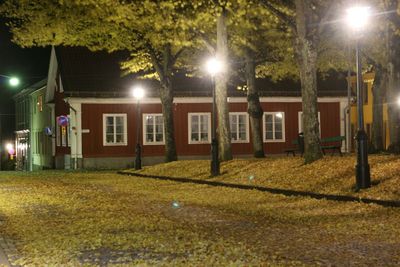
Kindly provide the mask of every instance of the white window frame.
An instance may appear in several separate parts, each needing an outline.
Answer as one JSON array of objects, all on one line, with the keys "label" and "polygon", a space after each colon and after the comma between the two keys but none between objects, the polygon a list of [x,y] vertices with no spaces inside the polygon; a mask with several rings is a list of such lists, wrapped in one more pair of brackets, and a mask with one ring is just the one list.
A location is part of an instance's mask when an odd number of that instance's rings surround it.
[{"label": "white window frame", "polygon": [[[238,115],[245,115],[246,127],[246,139],[244,140],[231,140],[232,143],[249,143],[249,117],[247,112],[230,112],[229,115],[229,122],[231,118],[230,117],[231,115],[236,117],[236,119]],[[237,123],[237,138],[238,136],[239,130],[239,126]]]},{"label": "white window frame", "polygon": [[[204,112],[202,113],[188,113],[188,144],[210,144],[211,142],[211,113],[208,113]],[[192,141],[191,138],[191,120],[192,116],[207,116],[208,118],[208,140],[206,141]]]},{"label": "white window frame", "polygon": [[[125,113],[106,113],[108,114],[103,114],[103,146],[127,146],[128,141],[127,138],[127,114]],[[123,117],[124,133],[123,131],[124,141],[123,143],[107,143],[106,140],[106,118],[108,117]],[[114,140],[115,138],[115,130],[114,128]],[[113,126],[116,127],[116,125]]]},{"label": "white window frame", "polygon": [[[281,111],[277,111],[275,112],[265,112],[264,111],[262,121],[263,119],[263,142],[266,143],[280,143],[285,142],[285,112]],[[273,115],[280,114],[278,113],[282,114],[282,139],[275,139],[275,119],[274,121],[275,116],[273,116],[273,131],[274,139],[270,140],[267,140],[266,137],[266,125],[265,119],[266,115]]]},{"label": "white window frame", "polygon": [[[142,133],[143,139],[143,144],[146,145],[164,145],[165,143],[165,128],[163,114],[161,113],[144,113],[142,116],[142,125],[143,129]],[[163,119],[163,141],[159,142],[153,141],[155,142],[148,142],[146,139],[146,134],[147,136],[146,129],[146,125],[147,119],[146,121],[146,116],[152,116],[157,117],[155,116],[162,117]],[[154,130],[153,135],[155,141],[155,135],[156,133]],[[155,130],[155,119],[153,125]]]},{"label": "white window frame", "polygon": [[[298,133],[304,132],[303,131],[302,113],[304,112],[300,111],[298,113]],[[318,112],[318,116],[319,130],[319,134],[321,138],[321,127],[320,112]]]}]

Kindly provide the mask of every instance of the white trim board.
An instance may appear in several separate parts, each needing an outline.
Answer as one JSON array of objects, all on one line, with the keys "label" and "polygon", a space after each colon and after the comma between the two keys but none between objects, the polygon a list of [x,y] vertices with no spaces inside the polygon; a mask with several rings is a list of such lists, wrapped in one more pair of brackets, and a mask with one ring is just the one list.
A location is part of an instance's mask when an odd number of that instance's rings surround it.
[{"label": "white trim board", "polygon": [[[93,98],[95,97],[87,98],[72,97],[68,97],[64,100],[69,103],[94,104],[136,104],[137,101],[133,98]],[[289,103],[301,103],[302,101],[301,97],[260,97],[260,102],[264,103],[265,102],[278,103],[276,102]],[[212,103],[212,97],[175,97],[173,103],[177,104],[182,103]],[[333,103],[347,101],[347,97],[318,97],[318,103]],[[247,97],[228,97],[227,101],[230,103],[247,103]],[[160,98],[145,98],[140,102],[143,104],[161,104]]]}]

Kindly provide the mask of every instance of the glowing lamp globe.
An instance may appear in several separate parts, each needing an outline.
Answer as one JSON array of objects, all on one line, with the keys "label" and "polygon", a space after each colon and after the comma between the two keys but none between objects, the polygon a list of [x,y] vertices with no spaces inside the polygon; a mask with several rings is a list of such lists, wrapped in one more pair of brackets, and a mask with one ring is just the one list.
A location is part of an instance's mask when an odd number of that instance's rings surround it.
[{"label": "glowing lamp globe", "polygon": [[19,85],[20,83],[19,79],[15,77],[13,77],[9,79],[9,84],[14,87]]},{"label": "glowing lamp globe", "polygon": [[368,23],[369,19],[371,15],[371,11],[369,7],[356,6],[350,8],[346,10],[347,15],[346,16],[346,21],[349,26],[355,30],[362,30]]},{"label": "glowing lamp globe", "polygon": [[133,97],[137,99],[137,100],[141,100],[144,97],[145,93],[144,89],[141,87],[135,87],[132,91],[132,93]]},{"label": "glowing lamp globe", "polygon": [[214,75],[218,74],[219,73],[223,70],[223,66],[222,62],[215,58],[211,58],[207,61],[206,68],[209,74]]}]

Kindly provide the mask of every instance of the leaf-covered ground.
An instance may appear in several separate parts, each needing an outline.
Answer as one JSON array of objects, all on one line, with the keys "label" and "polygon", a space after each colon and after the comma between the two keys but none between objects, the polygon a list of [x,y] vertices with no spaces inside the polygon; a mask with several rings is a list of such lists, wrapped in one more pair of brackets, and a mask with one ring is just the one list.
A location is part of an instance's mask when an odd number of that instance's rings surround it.
[{"label": "leaf-covered ground", "polygon": [[303,159],[299,157],[288,157],[257,159],[237,159],[230,161],[221,163],[221,176],[214,178],[210,178],[210,160],[192,161],[180,161],[146,167],[137,173],[152,175],[158,175],[174,177],[184,177],[198,179],[206,179],[225,182],[243,184],[250,184],[268,187],[329,194],[350,195],[361,197],[389,200],[400,200],[400,157],[389,155],[373,155],[369,157],[369,162],[371,170],[371,180],[373,185],[370,189],[355,193],[355,169],[356,159],[355,155],[347,155],[342,157],[336,156],[327,156],[320,160],[308,165],[303,165]]},{"label": "leaf-covered ground", "polygon": [[[3,222],[0,226],[0,234],[14,241],[20,259],[12,263],[27,266],[170,266],[378,266],[400,266],[400,209],[355,203],[344,203],[300,197],[288,197],[255,191],[187,184],[118,175],[110,172],[53,172],[30,173],[0,173],[0,214]],[[232,161],[232,166],[250,169],[261,162]],[[292,168],[295,161],[287,159],[288,168]],[[266,166],[274,164],[274,160],[268,158]],[[261,177],[255,172],[255,182]],[[200,165],[196,171],[202,172]],[[325,170],[326,176],[331,172]],[[223,165],[224,170],[230,169]]]}]

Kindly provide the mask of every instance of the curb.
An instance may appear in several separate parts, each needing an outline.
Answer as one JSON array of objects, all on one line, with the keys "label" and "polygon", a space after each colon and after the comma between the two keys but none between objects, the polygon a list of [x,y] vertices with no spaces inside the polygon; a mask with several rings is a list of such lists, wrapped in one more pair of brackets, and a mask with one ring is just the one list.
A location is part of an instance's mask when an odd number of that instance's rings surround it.
[{"label": "curb", "polygon": [[199,180],[187,178],[171,177],[165,176],[149,175],[119,171],[117,174],[129,176],[133,176],[167,181],[172,181],[184,183],[188,183],[205,185],[214,186],[219,186],[238,189],[249,190],[257,190],[262,192],[266,192],[274,194],[279,194],[287,196],[297,196],[308,197],[316,199],[324,199],[333,201],[344,202],[356,202],[366,204],[374,204],[379,205],[385,207],[391,207],[400,208],[400,201],[382,200],[366,198],[359,198],[351,196],[338,195],[326,194],[315,193],[306,191],[299,191],[284,189],[273,188],[258,186],[240,184],[228,183],[213,181]]}]

